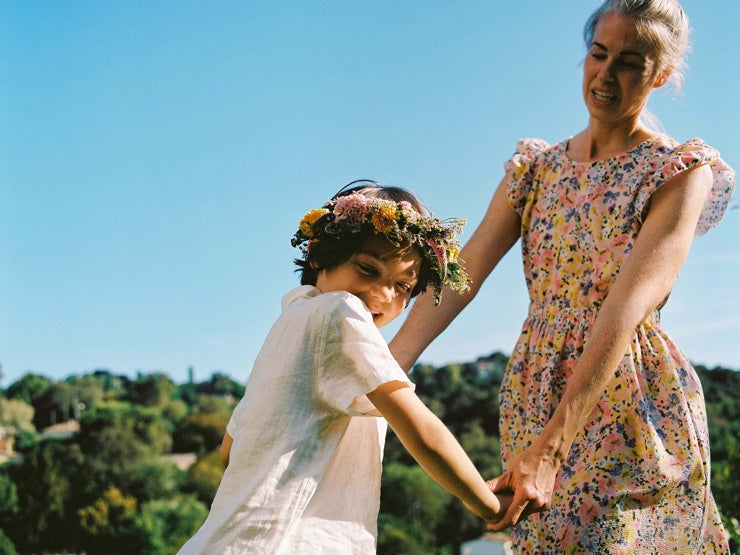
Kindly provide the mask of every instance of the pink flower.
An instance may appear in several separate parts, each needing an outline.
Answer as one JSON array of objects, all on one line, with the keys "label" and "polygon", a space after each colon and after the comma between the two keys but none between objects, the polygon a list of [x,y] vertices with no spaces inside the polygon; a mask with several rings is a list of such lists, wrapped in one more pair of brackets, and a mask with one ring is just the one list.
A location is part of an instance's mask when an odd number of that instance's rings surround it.
[{"label": "pink flower", "polygon": [[338,198],[333,211],[338,220],[346,220],[354,224],[359,224],[365,221],[371,204],[371,199],[363,195],[357,194],[352,194]]},{"label": "pink flower", "polygon": [[420,215],[413,207],[408,201],[402,201],[398,204],[400,204],[401,211],[404,216],[409,224],[413,224],[419,219]]}]

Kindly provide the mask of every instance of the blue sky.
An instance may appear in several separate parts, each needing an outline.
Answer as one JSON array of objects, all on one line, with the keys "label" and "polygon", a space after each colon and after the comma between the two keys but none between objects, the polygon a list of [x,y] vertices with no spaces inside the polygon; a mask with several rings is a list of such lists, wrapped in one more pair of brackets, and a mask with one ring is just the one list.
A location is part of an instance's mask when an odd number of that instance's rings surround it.
[{"label": "blue sky", "polygon": [[[289,240],[301,216],[354,178],[369,178],[414,189],[437,216],[468,218],[467,238],[479,221],[518,138],[533,135],[553,143],[578,132],[587,122],[580,91],[581,28],[597,1],[401,1],[31,2],[7,0],[0,5],[0,358],[4,388],[30,370],[57,379],[103,367],[118,373],[164,371],[181,382],[192,365],[199,381],[218,369],[243,382],[262,340],[279,311],[280,297],[297,283]],[[686,0],[683,4],[692,21],[694,46],[682,96],[654,93],[650,105],[669,133],[682,141],[697,135],[718,148],[729,165],[740,167],[739,41],[736,31],[740,5],[733,1]],[[740,203],[736,198],[719,227],[696,241],[662,317],[664,327],[694,362],[740,368]],[[480,296],[420,358],[432,364],[469,360],[496,351],[511,352],[526,311],[526,296],[517,246],[485,284]],[[396,324],[383,332],[390,339]]]}]

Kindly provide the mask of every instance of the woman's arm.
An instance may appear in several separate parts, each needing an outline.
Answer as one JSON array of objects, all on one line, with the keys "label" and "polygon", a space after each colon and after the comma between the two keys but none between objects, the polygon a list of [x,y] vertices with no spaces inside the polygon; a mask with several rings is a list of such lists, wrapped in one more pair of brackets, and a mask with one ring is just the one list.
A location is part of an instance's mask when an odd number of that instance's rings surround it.
[{"label": "woman's arm", "polygon": [[491,528],[502,529],[517,522],[521,515],[546,509],[549,504],[556,473],[561,463],[566,457],[576,434],[581,431],[627,350],[636,328],[663,300],[670,291],[689,250],[699,216],[712,184],[711,171],[708,166],[702,166],[679,174],[652,194],[651,208],[632,250],[598,314],[590,337],[567,385],[557,409],[538,439],[512,463],[506,473],[491,482],[493,490],[510,489],[514,491],[514,498],[504,518]]},{"label": "woman's arm", "polygon": [[225,432],[220,449],[220,455],[221,461],[224,467],[227,468],[229,463],[230,457],[230,452],[233,441],[233,439],[228,432]]},{"label": "woman's arm", "polygon": [[426,472],[438,483],[448,491],[463,501],[468,509],[481,518],[490,523],[497,521],[505,509],[509,497],[503,496],[504,504],[493,494],[465,452],[443,422],[428,409],[409,386],[401,382],[388,382],[367,395],[370,400],[386,419],[405,447]]},{"label": "woman's arm", "polygon": [[432,296],[423,294],[416,299],[407,318],[390,344],[391,352],[404,370],[409,371],[423,351],[449,324],[475,296],[486,278],[519,237],[520,231],[520,218],[508,203],[506,187],[503,180],[494,195],[482,221],[461,252],[460,257],[472,282],[469,292],[461,294],[447,290],[440,305],[434,308]]}]

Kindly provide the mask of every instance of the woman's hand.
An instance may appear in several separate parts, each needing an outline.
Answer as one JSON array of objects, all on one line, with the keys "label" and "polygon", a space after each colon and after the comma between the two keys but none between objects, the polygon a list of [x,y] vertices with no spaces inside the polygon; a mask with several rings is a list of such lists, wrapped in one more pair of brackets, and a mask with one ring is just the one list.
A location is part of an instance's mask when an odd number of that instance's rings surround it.
[{"label": "woman's hand", "polygon": [[499,531],[517,523],[523,518],[530,514],[549,509],[555,480],[560,464],[558,459],[543,452],[533,445],[512,461],[508,470],[500,476],[487,482],[492,491],[499,495],[504,492],[513,492],[513,496],[503,517],[497,523],[487,525],[490,530]]}]

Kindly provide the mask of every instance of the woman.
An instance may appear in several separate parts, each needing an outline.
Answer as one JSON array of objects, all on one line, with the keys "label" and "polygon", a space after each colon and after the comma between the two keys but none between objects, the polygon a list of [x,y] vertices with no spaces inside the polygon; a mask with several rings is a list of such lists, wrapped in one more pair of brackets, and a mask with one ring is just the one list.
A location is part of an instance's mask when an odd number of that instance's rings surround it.
[{"label": "woman", "polygon": [[480,226],[461,253],[472,281],[470,294],[446,302],[433,311],[429,299],[419,299],[391,344],[391,351],[406,370],[473,297],[484,280],[520,236],[531,308],[501,385],[501,442],[505,474],[490,482],[493,491],[514,490],[513,503],[495,530],[511,525],[515,548],[532,553],[587,552],[591,553],[728,552],[727,538],[710,491],[709,447],[703,396],[696,372],[659,325],[657,309],[665,302],[694,237],[719,222],[734,185],[734,172],[721,161],[718,152],[698,138],[682,144],[649,128],[641,121],[650,92],[677,78],[687,45],[688,22],[679,4],[671,0],[607,0],[590,18],[584,31],[588,52],[583,65],[583,94],[590,121],[583,131],[553,146],[531,139],[520,141]]}]

